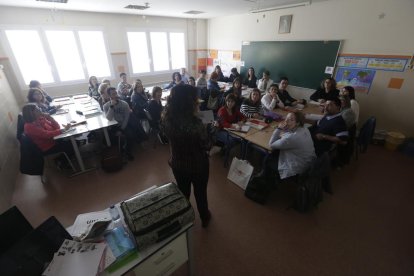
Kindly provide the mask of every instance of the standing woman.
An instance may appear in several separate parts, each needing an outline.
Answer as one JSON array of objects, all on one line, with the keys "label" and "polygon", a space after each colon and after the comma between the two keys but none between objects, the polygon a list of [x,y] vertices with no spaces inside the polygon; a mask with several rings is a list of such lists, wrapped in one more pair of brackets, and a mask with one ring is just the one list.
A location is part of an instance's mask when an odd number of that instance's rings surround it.
[{"label": "standing woman", "polygon": [[243,84],[248,86],[250,88],[257,88],[257,79],[255,75],[255,71],[253,67],[250,67],[248,70],[247,76]]},{"label": "standing woman", "polygon": [[310,97],[311,100],[314,101],[318,102],[322,104],[329,100],[334,100],[334,99],[339,97],[339,91],[336,87],[336,82],[334,78],[330,77],[328,77],[321,83],[321,87],[313,93]]},{"label": "standing woman", "polygon": [[207,131],[201,120],[197,116],[198,109],[197,94],[196,88],[188,85],[178,85],[172,89],[171,94],[169,98],[163,114],[161,123],[163,130],[169,141],[170,147],[170,154],[169,164],[171,167],[179,188],[185,196],[189,199],[191,192],[191,183],[194,188],[194,194],[196,201],[199,214],[202,221],[202,227],[207,227],[211,218],[211,214],[208,207],[207,194],[207,186],[209,175],[209,161],[208,152],[211,146]]},{"label": "standing woman", "polygon": [[88,91],[89,96],[94,98],[94,99],[98,100],[100,96],[100,94],[98,90],[100,84],[99,84],[97,79],[96,76],[91,76],[89,79],[89,87]]}]

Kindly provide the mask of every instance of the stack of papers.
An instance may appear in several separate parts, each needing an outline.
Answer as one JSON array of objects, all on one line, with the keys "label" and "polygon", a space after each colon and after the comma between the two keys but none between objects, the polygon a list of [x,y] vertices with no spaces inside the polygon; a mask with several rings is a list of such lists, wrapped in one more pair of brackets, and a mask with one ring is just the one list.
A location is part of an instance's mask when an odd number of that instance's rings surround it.
[{"label": "stack of papers", "polygon": [[252,119],[248,121],[247,120],[246,124],[256,129],[261,130],[269,126],[268,125],[268,124],[263,121],[255,119]]},{"label": "stack of papers", "polygon": [[78,215],[75,221],[73,226],[69,232],[73,236],[75,240],[82,241],[88,239],[93,239],[103,234],[104,231],[109,224],[112,220],[111,216],[108,209],[101,211],[82,214]]},{"label": "stack of papers", "polygon": [[105,254],[106,244],[104,243],[82,243],[66,239],[56,253],[55,253],[52,261],[42,275],[47,276],[57,275],[64,276],[80,275],[85,276],[94,276],[98,274],[100,266],[101,268],[107,267],[107,265],[102,263],[106,260]]}]

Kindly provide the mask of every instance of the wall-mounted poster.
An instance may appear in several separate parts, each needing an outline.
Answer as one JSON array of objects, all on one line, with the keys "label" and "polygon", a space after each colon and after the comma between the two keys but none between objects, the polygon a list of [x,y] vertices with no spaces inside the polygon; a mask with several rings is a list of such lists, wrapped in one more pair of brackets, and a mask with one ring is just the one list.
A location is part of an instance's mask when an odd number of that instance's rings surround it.
[{"label": "wall-mounted poster", "polygon": [[280,16],[279,27],[279,32],[277,33],[281,34],[290,33],[291,27],[291,23],[293,15],[283,15],[285,16]]},{"label": "wall-mounted poster", "polygon": [[368,93],[374,78],[376,70],[371,70],[359,68],[355,68],[339,67],[337,70],[335,79],[337,83],[337,88],[341,88],[345,86],[350,86],[354,87],[355,91],[363,93]]}]

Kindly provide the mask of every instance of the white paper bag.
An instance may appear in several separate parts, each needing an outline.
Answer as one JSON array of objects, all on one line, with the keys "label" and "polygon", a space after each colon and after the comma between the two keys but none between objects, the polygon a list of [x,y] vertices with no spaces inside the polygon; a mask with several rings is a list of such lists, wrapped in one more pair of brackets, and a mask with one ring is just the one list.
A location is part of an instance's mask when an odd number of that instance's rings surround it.
[{"label": "white paper bag", "polygon": [[253,172],[253,166],[251,166],[247,160],[241,160],[235,157],[234,157],[231,164],[227,178],[233,182],[244,190],[245,190],[248,183]]}]

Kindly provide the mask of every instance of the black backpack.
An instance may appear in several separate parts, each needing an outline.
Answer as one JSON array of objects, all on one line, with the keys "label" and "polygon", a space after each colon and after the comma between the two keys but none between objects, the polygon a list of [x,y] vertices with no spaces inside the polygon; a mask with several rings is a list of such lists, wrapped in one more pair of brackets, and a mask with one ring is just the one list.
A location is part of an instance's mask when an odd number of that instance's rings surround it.
[{"label": "black backpack", "polygon": [[245,196],[250,199],[260,204],[264,204],[266,201],[268,197],[270,190],[270,186],[265,176],[261,175],[256,175],[258,176],[253,176],[246,187],[245,192]]}]

